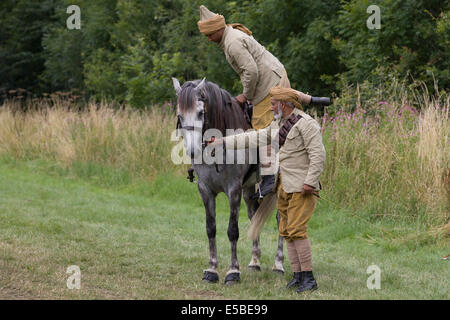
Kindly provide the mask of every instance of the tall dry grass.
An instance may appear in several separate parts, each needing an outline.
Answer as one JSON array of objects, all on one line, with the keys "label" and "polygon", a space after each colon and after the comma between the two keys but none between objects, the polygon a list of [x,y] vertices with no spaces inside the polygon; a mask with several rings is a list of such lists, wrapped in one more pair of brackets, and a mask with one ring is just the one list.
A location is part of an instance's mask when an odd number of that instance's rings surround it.
[{"label": "tall dry grass", "polygon": [[[333,110],[320,119],[327,155],[327,162],[321,180],[324,187],[323,198],[358,212],[364,212],[372,217],[411,219],[422,219],[428,225],[441,225],[449,220],[450,131],[449,114],[450,103],[448,96],[431,97],[425,87],[409,88],[396,81],[387,88],[373,88],[361,86],[346,92],[334,103]],[[5,155],[19,159],[49,159],[66,168],[79,164],[93,164],[125,172],[131,177],[150,179],[161,173],[185,174],[186,166],[175,165],[171,160],[171,151],[176,142],[170,140],[176,121],[174,114],[157,111],[139,111],[128,108],[117,108],[105,103],[90,103],[84,111],[74,111],[70,102],[54,99],[35,102],[32,109],[25,113],[18,111],[19,105],[14,101],[5,103],[0,109],[0,156]]]},{"label": "tall dry grass", "polygon": [[180,171],[180,167],[173,164],[170,160],[170,152],[174,143],[170,141],[170,134],[174,130],[176,121],[174,115],[156,110],[144,112],[128,108],[114,108],[105,103],[90,103],[84,111],[73,110],[62,100],[51,101],[41,100],[33,109],[26,112],[21,112],[18,103],[13,101],[5,103],[0,109],[0,155],[7,155],[19,159],[36,159],[40,158],[55,161],[63,167],[67,168],[77,163],[90,163],[108,167],[126,172],[132,177],[151,179],[161,172],[175,172]]},{"label": "tall dry grass", "polygon": [[[327,153],[327,164],[322,179],[326,190],[334,201],[355,210],[362,209],[370,213],[373,217],[419,219],[429,225],[441,225],[450,219],[449,189],[450,159],[450,131],[449,112],[450,104],[448,96],[430,97],[425,86],[413,89],[404,87],[396,82],[391,91],[385,90],[381,96],[371,91],[369,100],[360,98],[365,94],[359,87],[341,100],[335,101],[338,106],[333,115],[325,114],[321,121]],[[354,101],[353,109],[347,101]]]}]

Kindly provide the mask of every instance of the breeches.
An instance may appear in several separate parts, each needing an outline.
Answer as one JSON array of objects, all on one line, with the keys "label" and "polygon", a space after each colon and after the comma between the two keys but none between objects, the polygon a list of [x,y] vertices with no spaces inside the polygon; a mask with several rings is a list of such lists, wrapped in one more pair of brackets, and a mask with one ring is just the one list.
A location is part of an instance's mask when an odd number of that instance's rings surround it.
[{"label": "breeches", "polygon": [[287,193],[285,192],[280,184],[278,191],[277,208],[280,213],[280,218],[279,231],[280,235],[288,241],[291,241],[299,239],[308,239],[307,228],[308,222],[315,208],[317,201],[317,197],[313,195],[304,196],[301,192]]}]

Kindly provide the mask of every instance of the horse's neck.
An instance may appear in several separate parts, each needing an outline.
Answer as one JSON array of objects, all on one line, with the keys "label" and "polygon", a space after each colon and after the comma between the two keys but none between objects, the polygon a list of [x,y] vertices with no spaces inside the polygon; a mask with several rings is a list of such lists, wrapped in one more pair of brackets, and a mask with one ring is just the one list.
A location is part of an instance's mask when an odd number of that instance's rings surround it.
[{"label": "horse's neck", "polygon": [[[229,94],[226,90],[220,88],[220,92],[222,105],[222,113],[219,118],[220,118],[221,123],[213,123],[218,119],[212,119],[211,128],[214,126],[217,128],[224,129],[224,134],[226,134],[226,129],[235,130],[241,129],[246,131],[250,126],[246,125],[245,115],[242,107],[236,107],[238,103],[233,96]],[[211,105],[212,108],[217,108],[215,105]],[[219,111],[216,109],[214,112],[215,113]]]}]

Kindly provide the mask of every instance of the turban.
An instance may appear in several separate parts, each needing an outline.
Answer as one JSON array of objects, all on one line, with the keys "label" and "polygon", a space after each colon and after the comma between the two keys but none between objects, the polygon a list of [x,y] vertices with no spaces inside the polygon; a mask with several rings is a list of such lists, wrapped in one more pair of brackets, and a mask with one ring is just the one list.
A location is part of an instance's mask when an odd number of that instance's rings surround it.
[{"label": "turban", "polygon": [[[206,35],[212,34],[221,29],[226,27],[225,19],[222,15],[216,14],[212,12],[207,8],[203,4],[200,7],[200,21],[197,22],[198,27],[200,32]],[[230,25],[235,29],[237,29],[249,35],[252,35],[252,32],[247,28],[244,25],[235,23]]]},{"label": "turban", "polygon": [[273,99],[281,101],[290,102],[296,107],[301,110],[302,110],[301,103],[300,105],[299,99],[299,95],[298,95],[296,90],[290,88],[272,87],[270,90],[269,94]]},{"label": "turban", "polygon": [[209,35],[221,29],[226,27],[225,20],[223,16],[218,14],[216,14],[208,10],[205,6],[201,5],[200,8],[200,21],[197,22],[198,27],[200,32],[206,35]]}]

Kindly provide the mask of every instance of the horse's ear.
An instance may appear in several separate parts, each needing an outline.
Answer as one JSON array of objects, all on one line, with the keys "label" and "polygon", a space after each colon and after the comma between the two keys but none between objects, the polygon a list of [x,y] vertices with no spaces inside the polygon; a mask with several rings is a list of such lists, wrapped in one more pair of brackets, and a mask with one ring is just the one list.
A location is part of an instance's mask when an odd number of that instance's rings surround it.
[{"label": "horse's ear", "polygon": [[205,85],[206,81],[206,78],[203,78],[201,82],[196,86],[196,90],[202,90]]},{"label": "horse's ear", "polygon": [[181,86],[178,80],[179,79],[177,79],[173,77],[172,76],[173,85],[175,89],[177,96],[178,96],[181,90]]}]

